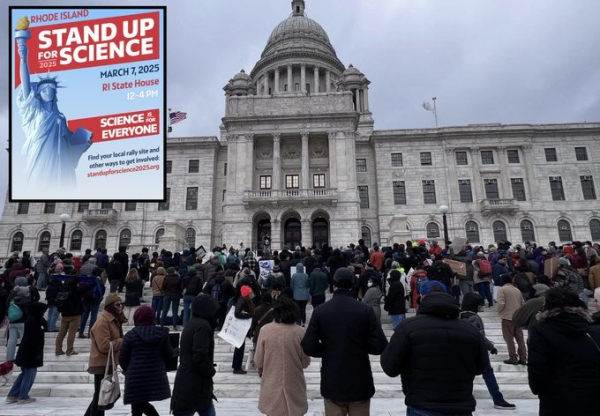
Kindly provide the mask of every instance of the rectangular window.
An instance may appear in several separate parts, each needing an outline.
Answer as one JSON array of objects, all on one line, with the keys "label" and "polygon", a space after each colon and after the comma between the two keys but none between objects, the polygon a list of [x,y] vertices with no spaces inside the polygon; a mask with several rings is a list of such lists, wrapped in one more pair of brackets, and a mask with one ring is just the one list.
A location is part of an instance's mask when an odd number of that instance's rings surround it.
[{"label": "rectangular window", "polygon": [[486,196],[487,199],[499,199],[499,193],[497,179],[484,179],[484,184]]},{"label": "rectangular window", "polygon": [[470,180],[459,180],[459,186],[460,202],[464,203],[468,203],[473,202],[473,200],[471,184]]},{"label": "rectangular window", "polygon": [[286,189],[298,189],[299,187],[299,175],[286,175]]},{"label": "rectangular window", "polygon": [[545,157],[547,162],[555,162],[559,159],[557,159],[557,155],[556,148],[545,148]]},{"label": "rectangular window", "polygon": [[360,208],[364,209],[368,209],[369,207],[369,201],[368,186],[360,186],[358,187],[360,202]]},{"label": "rectangular window", "polygon": [[480,151],[481,157],[481,163],[484,165],[490,165],[494,164],[494,156],[493,151],[490,150]]},{"label": "rectangular window", "polygon": [[367,172],[367,168],[366,159],[356,159],[356,172]]},{"label": "rectangular window", "polygon": [[172,161],[166,161],[166,172],[167,174],[171,174],[172,172]]},{"label": "rectangular window", "polygon": [[54,202],[46,202],[44,206],[44,214],[53,214],[55,213],[56,203]]},{"label": "rectangular window", "polygon": [[306,86],[305,84],[307,94],[310,94],[311,91],[310,84],[306,83]]},{"label": "rectangular window", "polygon": [[313,188],[325,188],[325,174],[314,174],[313,177]]},{"label": "rectangular window", "polygon": [[170,200],[170,193],[171,189],[170,188],[166,188],[165,196],[165,200],[163,202],[159,202],[158,205],[158,211],[165,211],[169,210]]},{"label": "rectangular window", "polygon": [[403,165],[402,153],[392,153],[391,155],[391,159],[392,167],[402,167]]},{"label": "rectangular window", "polygon": [[580,178],[584,200],[595,200],[596,196],[594,184],[592,176],[581,176]]},{"label": "rectangular window", "polygon": [[226,200],[225,199],[226,194],[226,190],[224,189],[222,193],[222,201]]},{"label": "rectangular window", "polygon": [[113,202],[102,202],[101,205],[101,209],[113,209]]},{"label": "rectangular window", "polygon": [[224,176],[227,176],[227,170],[228,164],[226,163],[224,163]]},{"label": "rectangular window", "polygon": [[199,160],[195,159],[197,160],[189,160],[188,174],[189,173],[199,173]]},{"label": "rectangular window", "polygon": [[575,153],[577,162],[578,161],[587,161],[588,159],[587,151],[586,147],[575,147]]},{"label": "rectangular window", "polygon": [[458,151],[455,153],[456,165],[468,165],[467,152],[465,151]]},{"label": "rectangular window", "polygon": [[89,203],[87,202],[81,202],[83,203],[78,203],[78,213],[83,213],[84,211],[89,209]]},{"label": "rectangular window", "polygon": [[423,189],[424,203],[427,204],[435,204],[436,202],[435,183],[435,181],[431,180],[423,180],[422,183]]},{"label": "rectangular window", "polygon": [[198,207],[198,187],[189,187],[187,188],[186,197],[186,210],[196,210]]},{"label": "rectangular window", "polygon": [[507,153],[508,163],[515,164],[516,164],[520,163],[519,154],[518,150],[507,150]]},{"label": "rectangular window", "polygon": [[432,157],[431,152],[420,152],[420,161],[422,166],[427,166],[432,165]]},{"label": "rectangular window", "polygon": [[269,175],[262,175],[264,176],[260,176],[260,189],[263,190],[268,190],[272,188],[272,177]]},{"label": "rectangular window", "polygon": [[511,178],[511,185],[513,194],[513,198],[517,200],[518,201],[526,201],[526,197],[524,183],[522,178]]},{"label": "rectangular window", "polygon": [[125,207],[125,211],[136,211],[137,207],[137,203],[135,202],[126,202]]},{"label": "rectangular window", "polygon": [[406,190],[405,181],[393,181],[393,191],[394,205],[405,205],[407,204],[406,197]]},{"label": "rectangular window", "polygon": [[550,177],[549,179],[552,198],[553,201],[564,201],[565,199],[564,191],[562,181],[562,177],[558,176],[559,177]]},{"label": "rectangular window", "polygon": [[29,202],[20,202],[19,204],[18,202],[17,214],[28,214],[29,206]]}]

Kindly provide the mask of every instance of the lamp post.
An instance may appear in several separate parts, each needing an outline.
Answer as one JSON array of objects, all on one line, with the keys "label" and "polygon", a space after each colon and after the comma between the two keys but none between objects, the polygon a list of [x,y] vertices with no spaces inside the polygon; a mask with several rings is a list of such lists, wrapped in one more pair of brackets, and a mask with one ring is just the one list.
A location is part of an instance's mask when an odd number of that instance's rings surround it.
[{"label": "lamp post", "polygon": [[438,209],[439,211],[442,215],[443,222],[444,242],[444,247],[447,247],[448,243],[448,234],[447,219],[446,215],[449,211],[449,207],[446,205],[441,205]]},{"label": "lamp post", "polygon": [[66,227],[66,222],[71,218],[69,214],[65,213],[64,213],[60,215],[60,219],[62,223],[59,244],[59,248],[62,248],[64,244],[65,231]]}]

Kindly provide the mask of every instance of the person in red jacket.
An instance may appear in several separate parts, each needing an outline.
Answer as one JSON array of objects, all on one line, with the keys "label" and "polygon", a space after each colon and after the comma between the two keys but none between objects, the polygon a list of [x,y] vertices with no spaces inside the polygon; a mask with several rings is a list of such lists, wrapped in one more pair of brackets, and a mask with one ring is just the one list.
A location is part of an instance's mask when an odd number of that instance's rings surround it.
[{"label": "person in red jacket", "polygon": [[385,259],[385,258],[384,254],[380,251],[379,246],[375,245],[374,245],[373,249],[373,253],[370,256],[369,262],[370,260],[370,262],[377,271],[381,271],[383,267]]}]

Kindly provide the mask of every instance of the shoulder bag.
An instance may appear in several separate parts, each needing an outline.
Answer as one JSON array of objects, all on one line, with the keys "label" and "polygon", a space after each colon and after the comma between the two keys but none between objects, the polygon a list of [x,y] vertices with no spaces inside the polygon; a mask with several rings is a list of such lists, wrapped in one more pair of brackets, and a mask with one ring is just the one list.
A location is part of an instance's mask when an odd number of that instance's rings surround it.
[{"label": "shoulder bag", "polygon": [[[119,399],[121,394],[120,389],[118,369],[114,358],[113,343],[111,340],[110,344],[109,353],[104,377],[101,382],[98,403],[98,409],[102,411],[112,409],[117,400]],[[112,372],[110,375],[108,370],[112,367]]]}]

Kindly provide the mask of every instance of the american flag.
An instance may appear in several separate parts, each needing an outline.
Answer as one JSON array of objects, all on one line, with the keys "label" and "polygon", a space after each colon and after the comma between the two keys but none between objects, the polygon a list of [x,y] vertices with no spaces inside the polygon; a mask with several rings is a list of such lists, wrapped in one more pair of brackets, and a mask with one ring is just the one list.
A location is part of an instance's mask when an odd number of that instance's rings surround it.
[{"label": "american flag", "polygon": [[172,125],[184,120],[187,118],[187,113],[179,111],[174,111],[176,112],[172,112],[169,114],[170,120],[170,124]]}]

